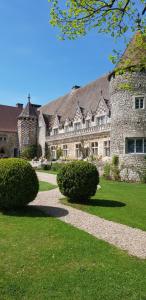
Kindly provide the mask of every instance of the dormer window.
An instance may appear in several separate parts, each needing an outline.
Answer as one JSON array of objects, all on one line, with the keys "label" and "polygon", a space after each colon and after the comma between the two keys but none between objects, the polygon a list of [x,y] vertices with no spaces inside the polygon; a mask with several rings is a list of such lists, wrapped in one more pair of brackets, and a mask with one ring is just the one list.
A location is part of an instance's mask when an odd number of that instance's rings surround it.
[{"label": "dormer window", "polygon": [[81,122],[78,122],[74,123],[74,129],[77,130],[81,129]]},{"label": "dormer window", "polygon": [[86,128],[89,128],[90,126],[90,119],[86,120]]},{"label": "dormer window", "polygon": [[69,130],[69,126],[67,125],[65,126],[64,127],[64,132],[68,132]]},{"label": "dormer window", "polygon": [[101,117],[97,117],[96,122],[96,123],[98,126],[102,125],[106,123],[106,116],[99,116]]},{"label": "dormer window", "polygon": [[56,128],[52,131],[54,131],[54,135],[57,135],[58,133],[58,128]]},{"label": "dormer window", "polygon": [[135,109],[144,109],[144,97],[138,97],[140,96],[136,97],[135,98]]}]

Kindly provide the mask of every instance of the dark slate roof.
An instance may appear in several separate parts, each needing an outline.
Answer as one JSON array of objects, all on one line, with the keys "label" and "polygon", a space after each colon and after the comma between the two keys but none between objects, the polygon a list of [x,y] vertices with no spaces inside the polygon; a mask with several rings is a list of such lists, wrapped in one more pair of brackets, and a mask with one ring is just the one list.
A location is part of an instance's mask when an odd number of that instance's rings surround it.
[{"label": "dark slate roof", "polygon": [[21,118],[22,117],[37,117],[38,116],[37,111],[37,107],[34,106],[36,105],[34,105],[29,102],[28,102],[24,109],[22,111],[19,117]]},{"label": "dark slate roof", "polygon": [[65,95],[53,101],[52,101],[45,105],[40,108],[40,110],[43,114],[52,116],[57,114],[57,115],[61,116],[61,120],[62,124],[66,119],[72,120],[73,119],[78,106],[79,105],[82,109],[85,112],[90,111],[95,112],[98,104],[101,98],[101,96],[108,100],[109,98],[109,84],[108,77],[107,75],[105,76],[100,78],[81,88],[76,89]]},{"label": "dark slate roof", "polygon": [[17,119],[20,114],[22,111],[22,107],[15,107],[3,105],[0,105],[0,131],[9,132],[17,132]]}]

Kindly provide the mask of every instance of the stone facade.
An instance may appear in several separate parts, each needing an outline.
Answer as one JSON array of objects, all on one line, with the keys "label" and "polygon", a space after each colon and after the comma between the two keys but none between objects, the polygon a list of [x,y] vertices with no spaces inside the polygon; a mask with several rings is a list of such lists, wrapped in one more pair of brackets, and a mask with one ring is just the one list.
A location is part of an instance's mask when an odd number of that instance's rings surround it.
[{"label": "stone facade", "polygon": [[[58,114],[53,117],[50,130],[48,130],[41,110],[39,118],[39,129],[38,140],[42,148],[44,156],[45,154],[45,142],[50,149],[51,155],[53,159],[57,159],[57,149],[61,148],[63,153],[63,158],[70,159],[78,159],[85,158],[92,155],[96,158],[110,157],[110,116],[109,109],[103,97],[99,101],[94,112],[90,111],[85,111],[84,107],[80,107],[78,102],[77,102],[73,118],[70,120],[69,118],[64,121],[64,124],[61,123],[61,119]],[[81,152],[81,148],[84,148],[84,156],[82,150]]]}]

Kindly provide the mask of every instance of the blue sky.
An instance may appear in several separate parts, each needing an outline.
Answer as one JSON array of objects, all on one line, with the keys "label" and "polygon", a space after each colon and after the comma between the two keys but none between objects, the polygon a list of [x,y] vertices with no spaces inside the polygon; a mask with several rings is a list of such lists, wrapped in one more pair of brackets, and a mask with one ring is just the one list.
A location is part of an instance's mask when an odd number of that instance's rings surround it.
[{"label": "blue sky", "polygon": [[[28,93],[30,92],[33,103],[44,104],[70,91],[71,87],[76,84],[82,86],[99,77],[113,69],[113,66],[108,57],[116,46],[110,36],[105,35],[100,35],[93,31],[85,37],[74,41],[59,41],[57,38],[57,30],[53,29],[49,24],[49,6],[47,0],[6,0],[0,0],[0,104],[11,105],[15,105],[17,102],[26,103]],[[123,47],[122,41],[118,46]]]}]

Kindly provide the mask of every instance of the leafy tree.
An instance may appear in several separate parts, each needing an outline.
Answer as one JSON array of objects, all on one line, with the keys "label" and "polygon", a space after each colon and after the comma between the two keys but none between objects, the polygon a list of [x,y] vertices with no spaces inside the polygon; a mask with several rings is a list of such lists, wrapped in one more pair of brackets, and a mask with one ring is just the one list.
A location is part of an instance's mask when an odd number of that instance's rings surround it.
[{"label": "leafy tree", "polygon": [[27,146],[21,153],[21,156],[22,158],[30,160],[36,157],[37,157],[37,146],[35,145],[31,145]]},{"label": "leafy tree", "polygon": [[63,157],[63,151],[60,147],[58,149],[57,147],[56,153],[57,157],[57,161],[62,155]]},{"label": "leafy tree", "polygon": [[49,0],[51,6],[50,15],[51,16],[50,23],[54,26],[60,27],[61,35],[62,39],[66,38],[73,39],[77,38],[79,36],[84,36],[90,30],[94,28],[97,32],[101,32],[110,33],[114,37],[118,37],[122,36],[126,33],[128,29],[135,31],[135,23],[138,23],[139,27],[145,30],[146,26],[145,25],[146,20],[144,16],[145,15],[146,7],[145,0],[108,0],[99,1],[97,0],[66,0],[64,4],[58,0]]},{"label": "leafy tree", "polygon": [[45,145],[45,157],[47,160],[51,160],[52,159],[51,156],[51,152],[50,148],[46,142]]}]

